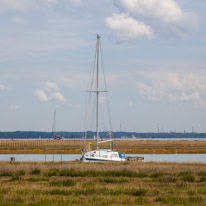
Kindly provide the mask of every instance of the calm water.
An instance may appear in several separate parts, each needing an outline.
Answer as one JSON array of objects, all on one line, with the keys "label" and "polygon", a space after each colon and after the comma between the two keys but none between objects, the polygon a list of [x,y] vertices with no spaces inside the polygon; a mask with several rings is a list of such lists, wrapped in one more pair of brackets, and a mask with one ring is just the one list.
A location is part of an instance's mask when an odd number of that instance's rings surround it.
[{"label": "calm water", "polygon": [[[140,154],[136,155],[135,154],[131,155],[125,155],[128,156],[139,156],[144,157],[144,161],[148,161],[167,162],[206,162],[206,154]],[[13,155],[9,154],[10,155],[0,155],[0,161],[10,161],[11,156],[12,157],[15,157],[15,161],[70,161],[78,159],[80,159],[81,155],[75,154],[52,155],[46,155],[38,154],[40,155],[20,154],[16,155],[18,154]]]}]

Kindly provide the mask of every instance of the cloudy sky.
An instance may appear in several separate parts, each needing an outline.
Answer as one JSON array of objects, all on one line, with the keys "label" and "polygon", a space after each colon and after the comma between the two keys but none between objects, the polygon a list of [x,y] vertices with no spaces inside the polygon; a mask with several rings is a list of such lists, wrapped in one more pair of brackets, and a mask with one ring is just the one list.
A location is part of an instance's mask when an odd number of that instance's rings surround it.
[{"label": "cloudy sky", "polygon": [[[94,53],[97,33],[101,35],[101,42],[105,68],[110,95],[110,106],[114,131],[120,130],[120,123],[123,130],[141,132],[156,132],[158,127],[160,131],[192,131],[192,126],[196,132],[206,132],[206,28],[205,24],[206,16],[205,12],[206,6],[205,0],[97,0],[0,0],[0,131],[30,130],[35,131],[51,131],[54,108],[57,110],[57,130],[72,131],[80,131],[84,130],[86,103],[86,92],[90,73],[94,59]],[[103,97],[101,103],[105,102]]]}]

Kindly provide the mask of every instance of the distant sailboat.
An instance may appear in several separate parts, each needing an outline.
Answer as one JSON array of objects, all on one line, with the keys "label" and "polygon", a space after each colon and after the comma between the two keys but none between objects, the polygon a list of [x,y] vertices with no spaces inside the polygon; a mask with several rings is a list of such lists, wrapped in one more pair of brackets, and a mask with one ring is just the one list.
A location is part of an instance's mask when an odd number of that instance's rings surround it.
[{"label": "distant sailboat", "polygon": [[61,140],[62,138],[62,137],[56,134],[56,108],[54,111],[53,121],[52,128],[52,138],[55,140]]},{"label": "distant sailboat", "polygon": [[[85,162],[90,161],[94,162],[95,161],[125,161],[125,155],[124,153],[120,153],[116,151],[113,151],[113,131],[111,130],[109,134],[110,134],[110,138],[111,139],[107,140],[100,141],[99,130],[99,94],[102,92],[107,92],[106,86],[105,84],[105,91],[101,91],[99,88],[99,63],[100,43],[100,37],[97,33],[97,39],[95,57],[95,63],[93,76],[91,86],[89,93],[89,95],[94,94],[96,94],[96,101],[95,105],[96,115],[96,134],[95,138],[96,142],[96,148],[95,150],[91,150],[91,143],[87,144],[86,145],[87,135],[87,128],[86,128],[84,140],[84,144],[82,150],[82,156],[81,160]],[[110,149],[101,149],[99,148],[99,144],[104,143],[106,142],[110,142]],[[96,86],[94,89],[93,85],[94,81],[94,75],[96,78]],[[104,78],[104,82],[106,85],[105,77]],[[110,118],[110,122],[111,122],[111,118]],[[109,118],[110,116],[110,114],[109,113]]]}]

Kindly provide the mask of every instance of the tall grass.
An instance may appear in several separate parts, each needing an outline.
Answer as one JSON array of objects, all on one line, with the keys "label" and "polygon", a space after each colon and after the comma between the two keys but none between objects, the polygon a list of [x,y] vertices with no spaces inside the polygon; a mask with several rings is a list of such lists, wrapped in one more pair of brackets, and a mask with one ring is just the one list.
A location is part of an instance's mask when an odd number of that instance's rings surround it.
[{"label": "tall grass", "polygon": [[80,206],[81,205],[177,205],[202,206],[206,205],[206,201],[205,176],[203,172],[206,171],[206,164],[194,163],[156,163],[152,162],[146,163],[130,163],[126,164],[122,163],[109,163],[103,164],[95,163],[81,164],[72,162],[58,163],[28,163],[24,162],[16,164],[3,162],[0,165],[0,205],[24,205],[28,206],[39,205],[50,206],[59,205],[63,206],[70,205]]},{"label": "tall grass", "polygon": [[63,176],[78,177],[100,177],[98,176],[107,177],[131,177],[140,178],[147,177],[147,174],[142,173],[138,173],[133,171],[100,171],[89,170],[85,171],[78,171],[73,169],[67,170],[66,171],[65,169],[55,173],[57,175]]}]

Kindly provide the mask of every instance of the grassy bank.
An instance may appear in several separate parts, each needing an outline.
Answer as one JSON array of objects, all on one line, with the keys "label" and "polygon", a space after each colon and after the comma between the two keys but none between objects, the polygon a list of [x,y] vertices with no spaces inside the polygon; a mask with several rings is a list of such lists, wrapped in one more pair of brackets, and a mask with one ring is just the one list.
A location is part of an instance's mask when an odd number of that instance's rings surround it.
[{"label": "grassy bank", "polygon": [[144,163],[81,163],[75,162],[71,163],[29,163],[25,162],[19,163],[0,162],[0,205],[82,205],[206,205],[206,164],[194,163],[156,163],[152,162]]},{"label": "grassy bank", "polygon": [[[175,153],[182,154],[206,154],[206,141],[194,141],[172,140],[120,140],[115,142],[115,149],[120,152],[124,152],[127,154],[177,154]],[[82,140],[0,140],[0,154],[54,154],[80,154],[80,149],[82,144]],[[89,141],[94,147],[95,143],[94,141]],[[107,147],[108,149],[108,145],[101,145],[102,148]]]}]

